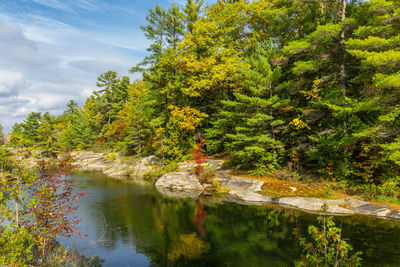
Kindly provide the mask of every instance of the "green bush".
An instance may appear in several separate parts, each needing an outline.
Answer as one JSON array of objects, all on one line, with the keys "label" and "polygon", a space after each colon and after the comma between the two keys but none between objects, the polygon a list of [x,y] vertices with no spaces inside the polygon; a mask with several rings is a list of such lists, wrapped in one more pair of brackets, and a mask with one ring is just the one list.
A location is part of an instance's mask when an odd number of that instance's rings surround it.
[{"label": "green bush", "polygon": [[380,184],[377,188],[377,192],[382,195],[389,197],[395,197],[395,198],[399,197],[400,193],[400,184],[399,177],[396,177],[396,178],[386,181],[381,185]]},{"label": "green bush", "polygon": [[[308,232],[311,238],[311,242],[306,242],[305,238],[300,238],[300,245],[304,247],[305,256],[299,264],[301,266],[341,266],[345,267],[352,266],[360,266],[361,259],[359,256],[362,252],[357,252],[352,255],[348,254],[353,250],[352,246],[342,239],[341,234],[341,229],[335,226],[335,223],[332,216],[319,216],[318,219],[319,226],[310,225],[308,228]],[[327,212],[327,207],[323,206],[323,211]]]},{"label": "green bush", "polygon": [[36,243],[34,236],[30,234],[28,230],[22,227],[5,227],[0,233],[0,265],[13,266],[25,266],[31,263],[33,259],[33,250]]}]

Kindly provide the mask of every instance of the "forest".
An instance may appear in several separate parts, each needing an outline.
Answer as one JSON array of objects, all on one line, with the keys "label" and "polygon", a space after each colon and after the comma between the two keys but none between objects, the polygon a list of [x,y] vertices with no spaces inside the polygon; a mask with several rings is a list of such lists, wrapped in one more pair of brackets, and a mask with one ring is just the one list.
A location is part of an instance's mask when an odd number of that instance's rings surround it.
[{"label": "forest", "polygon": [[116,151],[128,156],[158,155],[166,164],[191,159],[190,151],[203,139],[207,155],[227,158],[233,167],[256,176],[265,176],[276,170],[283,170],[337,182],[358,192],[367,190],[390,196],[399,196],[400,182],[400,0],[347,1],[343,0],[220,0],[211,5],[205,5],[202,0],[187,0],[184,7],[174,4],[166,9],[158,5],[150,9],[146,18],[147,24],[140,27],[151,43],[148,56],[129,71],[141,79],[134,80],[110,70],[99,75],[94,92],[81,108],[74,99],[69,102],[61,115],[31,112],[24,121],[13,126],[10,146],[36,148],[51,154],[75,150]]}]

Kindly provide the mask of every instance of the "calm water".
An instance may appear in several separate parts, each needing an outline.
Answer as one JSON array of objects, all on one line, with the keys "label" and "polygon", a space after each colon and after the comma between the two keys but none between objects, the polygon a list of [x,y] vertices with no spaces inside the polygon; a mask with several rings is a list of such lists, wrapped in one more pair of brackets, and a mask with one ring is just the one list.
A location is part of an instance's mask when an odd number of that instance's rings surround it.
[{"label": "calm water", "polygon": [[[75,244],[86,256],[98,255],[105,260],[104,266],[244,266],[248,267],[259,266],[294,266],[296,260],[300,258],[302,251],[298,244],[299,237],[306,236],[308,224],[317,224],[316,216],[297,211],[271,207],[248,206],[233,204],[214,204],[209,200],[195,201],[187,199],[168,199],[159,194],[151,184],[131,184],[98,175],[86,173],[77,175],[76,190],[92,192],[80,200],[77,214],[82,220],[80,231],[89,235],[82,238],[75,237],[61,240],[65,245]],[[363,252],[363,266],[400,266],[400,223],[386,220],[354,216],[356,217],[338,217],[335,222],[342,227],[343,235],[352,244],[355,249]]]}]

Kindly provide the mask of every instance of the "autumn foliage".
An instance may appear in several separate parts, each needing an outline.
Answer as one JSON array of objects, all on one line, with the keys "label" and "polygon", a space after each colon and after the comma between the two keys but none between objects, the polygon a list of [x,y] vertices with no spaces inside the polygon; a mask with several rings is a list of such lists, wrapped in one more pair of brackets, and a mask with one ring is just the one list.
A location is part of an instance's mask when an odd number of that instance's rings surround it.
[{"label": "autumn foliage", "polygon": [[34,182],[33,186],[29,189],[33,198],[31,207],[29,211],[33,219],[29,221],[25,222],[28,229],[32,229],[34,234],[38,239],[40,249],[39,253],[43,256],[47,255],[53,250],[57,244],[53,240],[58,237],[69,237],[74,234],[80,236],[84,236],[76,229],[81,220],[71,215],[78,207],[74,202],[88,193],[84,192],[76,193],[72,192],[72,184],[77,182],[71,178],[71,172],[75,166],[70,164],[71,157],[66,157],[55,166],[50,166],[44,161],[39,161],[39,176]]},{"label": "autumn foliage", "polygon": [[192,154],[197,165],[195,171],[196,175],[200,175],[200,174],[203,169],[203,168],[202,164],[206,162],[204,161],[208,158],[206,157],[208,156],[204,155],[205,150],[203,148],[204,144],[204,140],[202,137],[200,140],[200,143],[197,144],[195,149],[191,151],[191,155]]},{"label": "autumn foliage", "polygon": [[70,157],[65,157],[57,163],[53,164],[43,161],[38,162],[39,169],[34,171],[23,167],[23,163],[16,159],[4,149],[0,149],[0,165],[3,169],[0,173],[0,219],[2,225],[0,229],[0,265],[15,266],[52,266],[80,264],[85,260],[77,251],[69,251],[56,241],[60,237],[69,237],[75,235],[84,236],[76,230],[80,220],[72,215],[77,208],[75,201],[88,193],[74,193],[72,187],[75,182],[70,176],[73,168]]}]

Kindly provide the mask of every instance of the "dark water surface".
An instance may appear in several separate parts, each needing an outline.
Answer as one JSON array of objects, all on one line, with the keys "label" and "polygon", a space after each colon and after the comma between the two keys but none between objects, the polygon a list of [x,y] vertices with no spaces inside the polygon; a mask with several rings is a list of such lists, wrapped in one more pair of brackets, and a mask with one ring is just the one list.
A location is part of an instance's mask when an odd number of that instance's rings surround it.
[{"label": "dark water surface", "polygon": [[[82,253],[88,256],[98,255],[105,260],[104,266],[244,266],[248,267],[259,266],[294,266],[296,261],[301,257],[302,250],[299,246],[299,238],[307,236],[307,227],[311,224],[317,225],[316,216],[299,211],[272,207],[249,206],[234,204],[215,204],[210,200],[195,201],[188,199],[175,199],[163,198],[151,184],[128,183],[91,173],[81,173],[76,176],[77,181],[76,190],[92,192],[79,201],[79,208],[76,213],[82,220],[79,231],[89,234],[84,238],[75,237],[61,240],[66,246],[76,242],[76,247],[82,249]],[[400,266],[400,222],[357,216],[336,218],[337,225],[342,227],[342,234],[355,249],[363,252],[363,266]]]}]

